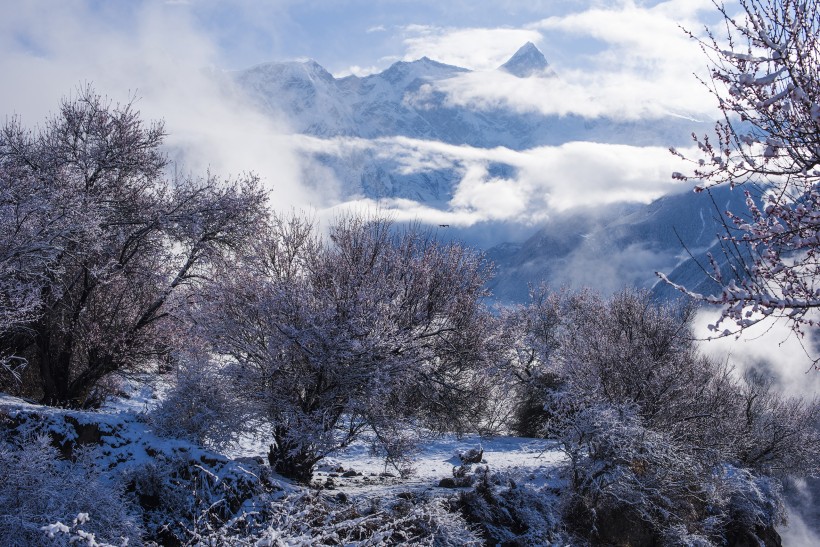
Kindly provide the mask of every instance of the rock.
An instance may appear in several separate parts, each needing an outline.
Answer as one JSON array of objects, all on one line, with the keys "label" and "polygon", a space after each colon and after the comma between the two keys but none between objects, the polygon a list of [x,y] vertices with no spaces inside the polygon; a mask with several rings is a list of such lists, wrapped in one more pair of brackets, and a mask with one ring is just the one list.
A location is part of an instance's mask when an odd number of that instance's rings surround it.
[{"label": "rock", "polygon": [[482,463],[483,453],[483,449],[480,445],[479,447],[470,449],[465,452],[458,453],[459,458],[463,464],[475,464]]}]

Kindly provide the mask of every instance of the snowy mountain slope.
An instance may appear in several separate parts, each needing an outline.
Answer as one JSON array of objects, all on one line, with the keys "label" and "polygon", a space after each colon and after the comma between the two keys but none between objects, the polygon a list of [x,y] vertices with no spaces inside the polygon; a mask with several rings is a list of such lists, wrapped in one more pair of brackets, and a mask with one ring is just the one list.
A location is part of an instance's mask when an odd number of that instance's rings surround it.
[{"label": "snowy mountain slope", "polygon": [[506,62],[498,68],[519,77],[524,78],[536,75],[554,76],[545,57],[535,45],[531,42],[527,42]]},{"label": "snowy mountain slope", "polygon": [[[439,169],[411,170],[400,160],[404,152],[395,139],[402,137],[428,142],[462,145],[483,149],[505,148],[521,151],[579,141],[640,146],[684,145],[692,129],[692,120],[671,116],[663,120],[642,121],[584,117],[577,115],[547,115],[533,111],[519,111],[507,105],[462,105],[453,101],[442,84],[470,75],[470,70],[440,63],[425,57],[411,62],[398,62],[383,72],[364,77],[350,76],[336,79],[316,62],[271,62],[232,74],[233,79],[257,107],[273,116],[283,115],[294,133],[319,139],[301,151],[306,158],[329,168],[339,183],[341,200],[358,197],[411,199],[443,210],[465,172],[457,166],[445,165]],[[529,42],[496,71],[523,79],[556,78],[543,54]],[[321,185],[321,180],[309,184]]]},{"label": "snowy mountain slope", "polygon": [[[577,115],[547,116],[534,112],[517,112],[501,106],[481,109],[454,105],[435,84],[467,74],[470,70],[445,64],[424,57],[412,62],[397,62],[383,72],[364,77],[350,76],[336,79],[315,61],[266,63],[233,74],[233,78],[255,104],[268,112],[284,114],[295,133],[321,137],[354,136],[367,139],[389,136],[400,136],[487,148],[502,146],[517,150],[581,140],[589,141],[640,145],[651,144],[677,144],[688,141],[689,132],[679,133],[674,126],[688,127],[692,121],[671,117],[662,123],[583,118]],[[541,53],[532,43],[527,43],[498,70],[523,78],[556,77]]]},{"label": "snowy mountain slope", "polygon": [[[708,295],[720,295],[721,287],[709,278],[705,270],[709,271],[710,265],[709,254],[720,267],[722,277],[727,280],[734,278],[733,266],[738,266],[736,259],[725,254],[717,237],[724,235],[725,230],[720,222],[732,223],[724,216],[725,211],[731,211],[742,215],[748,211],[742,189],[738,188],[734,190],[724,187],[719,187],[711,190],[711,195],[697,194],[700,202],[705,203],[705,209],[701,207],[693,218],[700,218],[700,224],[690,222],[687,242],[692,241],[697,243],[687,243],[689,253],[681,256],[679,261],[672,267],[661,270],[673,282],[685,287],[692,292]],[[666,282],[658,281],[653,288],[653,292],[658,298],[667,300],[680,297],[681,293]],[[748,250],[741,247],[737,249],[745,259],[749,259]],[[723,216],[722,222],[719,215]]]},{"label": "snowy mountain slope", "polygon": [[659,283],[654,271],[669,273],[671,279],[706,292],[715,288],[703,284],[705,277],[697,264],[689,258],[689,251],[703,263],[705,254],[713,245],[722,228],[717,211],[743,211],[745,197],[741,191],[717,187],[713,192],[715,203],[706,195],[687,192],[665,196],[645,206],[631,205],[594,211],[574,212],[553,220],[512,252],[503,253],[506,247],[489,249],[488,255],[498,263],[498,273],[493,283],[496,296],[503,301],[520,301],[527,297],[527,284],[544,280],[552,286],[595,287],[605,293],[617,290],[625,284],[655,288],[656,295],[664,299],[677,298],[680,294],[664,283]]}]

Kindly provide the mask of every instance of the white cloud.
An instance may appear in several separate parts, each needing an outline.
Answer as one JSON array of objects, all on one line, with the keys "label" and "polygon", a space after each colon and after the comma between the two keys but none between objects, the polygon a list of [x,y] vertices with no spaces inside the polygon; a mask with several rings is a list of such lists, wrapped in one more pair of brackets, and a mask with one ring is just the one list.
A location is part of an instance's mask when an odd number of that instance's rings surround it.
[{"label": "white cloud", "polygon": [[348,211],[370,214],[377,212],[388,216],[398,222],[418,222],[434,226],[443,224],[454,227],[473,226],[487,220],[481,214],[464,210],[440,210],[412,200],[395,198],[378,200],[366,198],[360,198],[344,201],[326,209],[320,213],[323,218],[332,218],[336,213]]},{"label": "white cloud", "polygon": [[450,202],[451,209],[458,211],[471,211],[488,220],[512,220],[528,216],[531,212],[528,208],[529,198],[527,185],[521,184],[517,181],[489,177],[487,166],[479,163],[471,163],[465,168],[464,173],[453,198]]},{"label": "white cloud", "polygon": [[492,70],[503,64],[522,46],[529,41],[537,44],[543,38],[537,30],[514,28],[444,28],[432,26],[410,25],[403,30],[407,35],[404,39],[406,50],[404,60],[409,61],[418,59],[425,56],[440,62],[474,70]]},{"label": "white cloud", "polygon": [[278,137],[285,130],[281,124],[250,111],[233,92],[227,80],[218,78],[218,71],[212,69],[219,57],[216,45],[196,26],[185,6],[150,3],[103,4],[78,0],[73,2],[15,2],[0,4],[0,72],[12,76],[0,89],[0,103],[5,110],[0,115],[20,114],[24,126],[40,124],[47,113],[56,111],[60,98],[69,94],[80,85],[91,83],[97,91],[115,102],[124,102],[135,96],[144,119],[164,119],[169,136],[166,140],[171,155],[182,162],[181,169],[203,175],[207,168],[219,176],[230,176],[249,171],[257,172],[274,191],[273,203],[284,207],[311,202],[315,199],[299,182],[301,167],[288,142]]},{"label": "white cloud", "polygon": [[[809,521],[801,515],[799,511],[787,505],[788,517],[788,521],[786,525],[778,529],[782,540],[782,545],[805,546],[820,545],[820,536],[816,531],[817,523]],[[816,506],[814,502],[814,493],[809,493],[806,497],[805,501],[809,508]]]},{"label": "white cloud", "polygon": [[351,75],[359,77],[364,77],[381,72],[383,70],[376,66],[363,67],[356,65],[351,65],[346,69],[334,74],[334,77],[338,78],[342,78]]},{"label": "white cloud", "polygon": [[[669,0],[650,7],[639,6],[629,0],[607,7],[597,7],[540,20],[519,29],[497,28],[459,29],[415,26],[407,28],[407,60],[423,55],[477,70],[443,82],[437,88],[446,93],[451,104],[487,109],[500,107],[558,115],[577,114],[588,118],[605,117],[633,120],[678,115],[712,120],[718,113],[714,99],[692,74],[704,72],[707,62],[697,42],[686,35],[681,27],[702,34],[705,21],[714,15],[714,6],[710,0]],[[557,74],[555,78],[521,79],[495,70],[525,41],[531,41],[554,53],[556,59],[548,59]]]},{"label": "white cloud", "polygon": [[699,344],[702,351],[719,361],[728,360],[740,374],[753,368],[773,375],[785,393],[811,398],[820,395],[820,375],[813,369],[811,360],[803,346],[811,344],[810,339],[800,339],[782,322],[759,324],[743,332],[737,337],[733,336],[706,340],[712,334],[708,329],[708,325],[716,320],[719,312],[713,309],[705,309],[698,313],[695,322],[695,336],[703,339]]},{"label": "white cloud", "polygon": [[520,112],[535,112],[545,115],[564,116],[574,114],[589,118],[604,117],[621,120],[659,119],[670,115],[701,119],[712,119],[717,113],[708,93],[689,73],[689,82],[676,85],[662,79],[638,78],[633,74],[620,72],[563,71],[556,77],[521,79],[504,72],[477,72],[464,74],[441,82],[436,89],[446,93],[448,103],[455,106],[466,106],[484,110],[506,108]]},{"label": "white cloud", "polygon": [[629,54],[619,64],[643,65],[648,61],[672,61],[686,57],[691,58],[694,51],[700,49],[688,47],[690,41],[682,31],[681,27],[699,34],[704,26],[702,15],[715,13],[715,7],[711,0],[668,0],[651,7],[637,5],[632,1],[625,1],[605,7],[594,6],[586,10],[559,16],[553,16],[534,23],[532,27],[548,32],[558,31],[585,36],[599,40],[612,47],[602,52],[604,60],[614,60],[620,50]]},{"label": "white cloud", "polygon": [[[410,200],[382,200],[382,208],[416,214],[424,218],[435,218],[435,222],[466,226],[485,221],[500,220],[524,223],[537,223],[555,212],[581,206],[594,206],[623,201],[648,202],[668,192],[686,189],[673,183],[670,175],[676,168],[677,159],[663,147],[642,147],[584,142],[573,142],[555,147],[548,146],[519,151],[501,147],[487,149],[400,137],[382,138],[373,140],[350,138],[321,139],[301,136],[293,140],[298,148],[309,155],[325,154],[345,159],[354,172],[372,157],[393,161],[396,172],[406,175],[446,170],[456,171],[459,180],[452,192],[452,198],[441,207],[422,206]],[[513,173],[508,179],[490,175],[490,166],[495,164],[508,165]],[[339,199],[343,201],[358,201],[357,188],[341,189]]]}]

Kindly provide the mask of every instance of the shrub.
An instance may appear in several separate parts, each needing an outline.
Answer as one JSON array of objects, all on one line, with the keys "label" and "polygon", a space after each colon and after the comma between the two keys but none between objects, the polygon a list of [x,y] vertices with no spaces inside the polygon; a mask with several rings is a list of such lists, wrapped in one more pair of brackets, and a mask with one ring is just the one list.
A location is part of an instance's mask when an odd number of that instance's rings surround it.
[{"label": "shrub", "polygon": [[0,544],[11,547],[43,544],[45,540],[43,526],[60,522],[70,522],[80,513],[87,513],[92,519],[82,527],[86,532],[93,533],[100,540],[119,544],[122,537],[138,541],[142,532],[138,510],[128,503],[121,484],[97,465],[87,450],[75,451],[76,459],[72,461],[60,459],[60,453],[51,443],[47,435],[18,439],[13,443],[7,440],[0,440],[0,467],[3,471],[0,477]]},{"label": "shrub", "polygon": [[174,372],[173,384],[157,407],[152,411],[148,418],[159,434],[188,440],[200,445],[216,449],[223,449],[233,444],[247,427],[247,412],[232,386],[231,373],[206,355],[194,353],[186,355],[180,359]]},{"label": "shrub", "polygon": [[327,455],[346,446],[366,432],[372,432],[395,462],[410,445],[405,426],[420,426],[438,431],[463,430],[476,423],[472,418],[483,408],[484,368],[493,319],[482,303],[488,273],[480,254],[454,243],[443,243],[415,227],[402,231],[386,220],[355,217],[341,218],[330,227],[329,241],[321,241],[307,218],[274,218],[269,231],[260,238],[259,247],[245,257],[241,267],[231,267],[210,286],[198,320],[204,335],[216,352],[232,363],[243,400],[261,418],[271,423],[272,439],[269,461],[279,474],[309,483],[315,464]]}]

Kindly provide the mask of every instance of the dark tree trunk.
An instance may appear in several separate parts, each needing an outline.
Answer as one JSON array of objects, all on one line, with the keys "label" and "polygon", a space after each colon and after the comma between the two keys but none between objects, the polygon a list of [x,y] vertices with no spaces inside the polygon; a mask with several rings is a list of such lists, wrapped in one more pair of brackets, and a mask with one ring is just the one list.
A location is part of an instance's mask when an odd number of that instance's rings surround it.
[{"label": "dark tree trunk", "polygon": [[299,446],[297,442],[288,439],[287,429],[276,427],[274,433],[275,444],[270,445],[268,457],[269,462],[274,471],[285,477],[304,484],[309,484],[312,478],[313,468],[320,458],[314,453]]},{"label": "dark tree trunk", "polygon": [[67,350],[63,349],[55,354],[50,333],[46,330],[37,334],[35,341],[43,394],[43,403],[52,406],[68,406],[69,378],[70,378],[71,356]]}]

